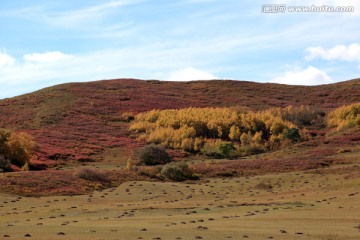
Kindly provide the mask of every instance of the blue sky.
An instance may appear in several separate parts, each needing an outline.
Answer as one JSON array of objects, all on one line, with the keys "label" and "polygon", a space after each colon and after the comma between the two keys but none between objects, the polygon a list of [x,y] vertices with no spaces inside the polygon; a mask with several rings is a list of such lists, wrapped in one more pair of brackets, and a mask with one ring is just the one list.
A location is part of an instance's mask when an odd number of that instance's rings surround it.
[{"label": "blue sky", "polygon": [[[360,1],[356,0],[293,0],[249,1],[227,0],[69,0],[58,1],[38,0],[0,0],[0,98],[10,97],[65,82],[78,82],[117,78],[132,78],[180,81],[210,79],[229,79],[309,85],[332,83],[360,77]],[[344,13],[308,13],[302,12],[262,13],[262,5],[270,3],[290,6],[305,5],[354,6],[354,12]]]}]

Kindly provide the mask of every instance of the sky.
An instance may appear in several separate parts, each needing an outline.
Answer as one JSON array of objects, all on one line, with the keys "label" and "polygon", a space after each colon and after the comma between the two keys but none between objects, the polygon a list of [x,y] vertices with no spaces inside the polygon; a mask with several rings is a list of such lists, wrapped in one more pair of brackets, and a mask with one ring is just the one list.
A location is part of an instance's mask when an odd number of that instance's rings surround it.
[{"label": "sky", "polygon": [[[0,99],[31,92],[45,87],[68,82],[80,82],[119,78],[153,79],[175,81],[182,81],[212,79],[227,79],[302,85],[312,85],[325,84],[359,78],[360,74],[360,0],[241,0],[64,0],[60,1],[38,0],[0,0]],[[302,11],[292,12],[288,8],[296,6],[347,6],[353,7],[353,12],[306,12]],[[284,11],[276,13],[277,8],[285,5]]]}]

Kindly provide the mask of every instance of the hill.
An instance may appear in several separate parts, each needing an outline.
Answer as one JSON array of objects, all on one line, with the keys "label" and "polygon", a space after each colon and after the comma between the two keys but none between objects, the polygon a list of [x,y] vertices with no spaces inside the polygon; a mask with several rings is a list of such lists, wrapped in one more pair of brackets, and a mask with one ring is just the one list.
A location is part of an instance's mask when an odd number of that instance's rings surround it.
[{"label": "hill", "polygon": [[360,79],[333,84],[317,86],[292,86],[276,84],[224,80],[184,82],[147,81],[128,79],[111,80],[83,83],[69,83],[43,89],[39,91],[0,101],[0,126],[17,130],[23,130],[31,134],[39,145],[38,160],[34,163],[47,165],[54,163],[74,161],[101,161],[107,156],[127,158],[133,149],[141,144],[132,134],[129,130],[128,116],[153,109],[167,109],[191,107],[220,107],[243,106],[256,110],[278,107],[306,105],[314,106],[326,110],[360,101]]}]

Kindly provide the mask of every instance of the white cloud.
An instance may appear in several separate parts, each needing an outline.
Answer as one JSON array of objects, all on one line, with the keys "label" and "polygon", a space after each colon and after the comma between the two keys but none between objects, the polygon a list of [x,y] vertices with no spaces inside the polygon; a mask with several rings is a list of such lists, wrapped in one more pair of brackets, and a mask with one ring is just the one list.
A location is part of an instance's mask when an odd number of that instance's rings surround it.
[{"label": "white cloud", "polygon": [[355,43],[354,43],[347,46],[345,45],[337,45],[334,47],[329,49],[325,49],[322,47],[310,47],[305,50],[308,53],[305,57],[306,60],[310,60],[314,59],[319,58],[326,60],[333,60],[350,61],[348,62],[355,61],[360,61],[360,45]]},{"label": "white cloud", "polygon": [[7,67],[5,66],[13,65],[15,63],[15,59],[9,55],[5,53],[0,53],[0,68]]},{"label": "white cloud", "polygon": [[173,81],[182,81],[201,80],[208,80],[217,79],[219,78],[215,76],[210,73],[191,67],[187,67],[182,69],[173,71],[171,72],[166,80]]},{"label": "white cloud", "polygon": [[345,45],[336,45],[335,47],[325,50],[324,48],[320,47],[313,47],[305,49],[308,53],[309,54],[305,57],[310,60],[318,57],[323,59],[326,60],[333,60],[354,61],[360,61],[360,45],[355,43],[354,43],[347,46]]},{"label": "white cloud", "polygon": [[331,78],[324,72],[314,67],[310,66],[308,68],[301,70],[288,71],[283,76],[275,78],[270,82],[276,83],[292,85],[314,85],[327,84],[333,82]]},{"label": "white cloud", "polygon": [[39,53],[25,54],[23,57],[23,59],[27,62],[42,63],[55,62],[72,58],[74,56],[66,54],[65,54],[58,51],[52,51],[54,52]]}]

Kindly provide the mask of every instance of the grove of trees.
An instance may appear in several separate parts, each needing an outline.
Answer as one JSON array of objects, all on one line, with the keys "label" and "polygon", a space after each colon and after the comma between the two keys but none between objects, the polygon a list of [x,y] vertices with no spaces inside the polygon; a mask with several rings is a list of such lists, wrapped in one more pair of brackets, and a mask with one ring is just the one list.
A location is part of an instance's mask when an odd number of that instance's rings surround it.
[{"label": "grove of trees", "polygon": [[[130,129],[140,134],[139,137],[147,142],[162,145],[167,148],[180,149],[190,152],[199,152],[214,157],[231,157],[240,154],[246,155],[261,152],[280,147],[285,141],[289,143],[300,140],[300,132],[298,127],[305,125],[320,118],[318,112],[306,107],[293,108],[292,106],[284,109],[277,108],[264,111],[255,112],[242,109],[243,108],[188,108],[176,110],[154,110],[136,115],[134,120],[131,125]],[[292,118],[295,114],[296,118]]]}]

